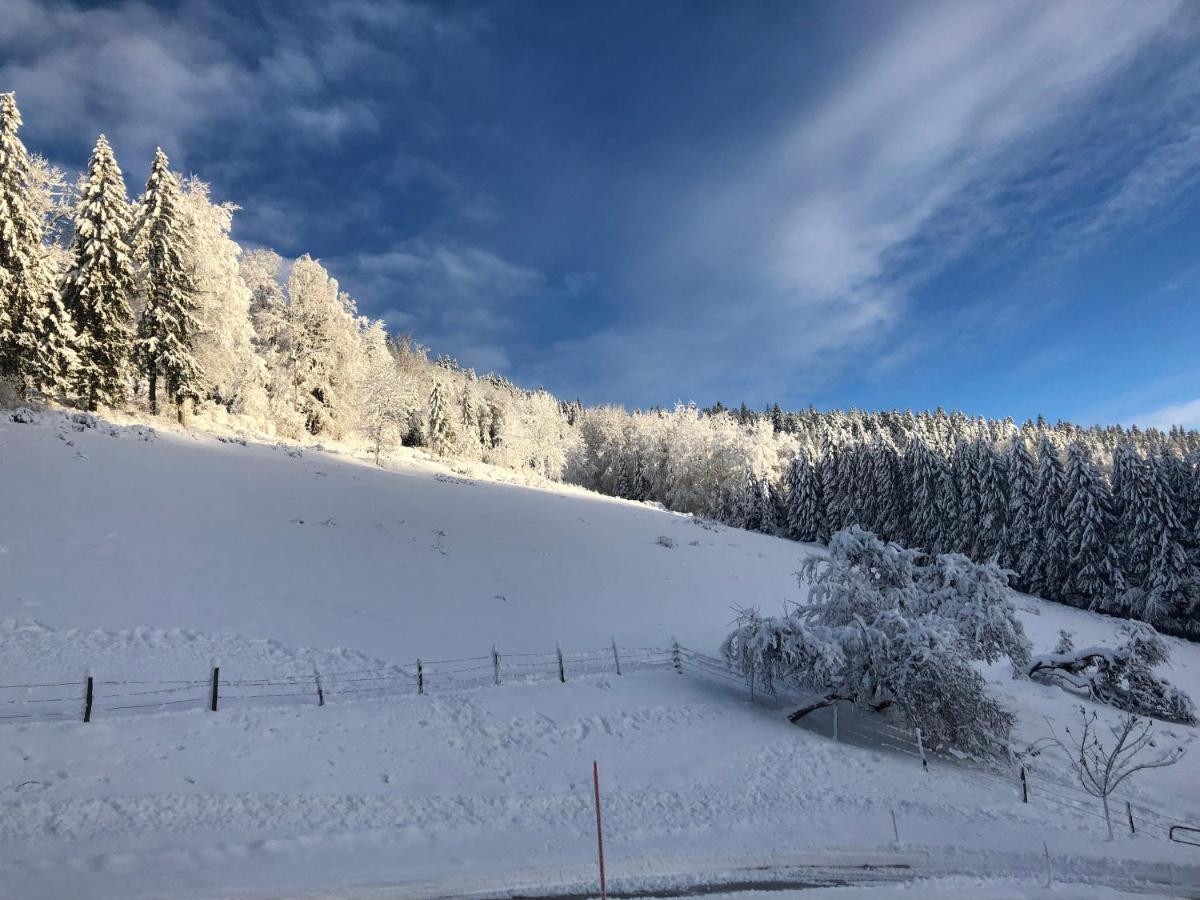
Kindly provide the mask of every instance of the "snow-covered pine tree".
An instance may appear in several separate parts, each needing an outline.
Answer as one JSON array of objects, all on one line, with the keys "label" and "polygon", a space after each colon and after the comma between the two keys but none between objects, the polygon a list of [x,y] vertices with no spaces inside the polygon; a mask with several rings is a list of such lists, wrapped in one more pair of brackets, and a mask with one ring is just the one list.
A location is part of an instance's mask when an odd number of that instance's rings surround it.
[{"label": "snow-covered pine tree", "polygon": [[1181,523],[1189,539],[1191,560],[1194,567],[1200,570],[1200,449],[1189,452],[1186,458],[1188,473],[1182,494],[1181,503],[1184,513]]},{"label": "snow-covered pine tree", "polygon": [[451,448],[454,440],[454,432],[442,384],[435,381],[429,397],[426,427],[426,442],[432,450],[440,455],[446,454]]},{"label": "snow-covered pine tree", "polygon": [[955,542],[954,532],[960,519],[958,507],[958,492],[952,469],[950,458],[935,454],[937,483],[937,501],[941,514],[938,519],[939,532],[937,540],[938,552],[951,552]]},{"label": "snow-covered pine tree", "polygon": [[13,378],[21,395],[35,385],[52,394],[67,395],[77,360],[72,346],[76,338],[59,296],[54,267],[44,240],[45,219],[33,194],[39,187],[31,158],[18,136],[22,120],[12,92],[0,94],[0,376]]},{"label": "snow-covered pine tree", "polygon": [[1030,590],[1036,569],[1039,552],[1037,518],[1035,462],[1021,433],[1012,436],[1006,455],[1008,482],[1007,513],[1008,533],[1001,559],[1001,564],[1017,573],[1013,585],[1024,591]]},{"label": "snow-covered pine tree", "polygon": [[94,411],[100,403],[116,405],[124,399],[127,389],[128,365],[133,335],[130,301],[137,287],[128,242],[130,211],[124,180],[107,139],[101,134],[93,151],[76,211],[72,249],[72,264],[63,288],[63,303],[75,328],[75,349],[79,359],[76,377],[79,393],[88,409]]},{"label": "snow-covered pine tree", "polygon": [[631,486],[632,494],[635,498],[643,501],[653,499],[653,486],[650,469],[650,458],[638,446],[635,456],[635,462],[632,474],[632,482]]},{"label": "snow-covered pine tree", "polygon": [[1187,633],[1195,629],[1196,594],[1200,588],[1195,570],[1188,558],[1185,547],[1186,535],[1174,511],[1164,471],[1151,460],[1142,458],[1126,447],[1114,464],[1120,466],[1120,511],[1122,559],[1127,576],[1136,587],[1126,593],[1126,612],[1133,617],[1178,632]]},{"label": "snow-covered pine tree", "polygon": [[817,473],[807,449],[801,448],[789,463],[786,479],[785,518],[787,535],[794,540],[808,542],[826,541],[829,535],[826,530],[825,517]]},{"label": "snow-covered pine tree", "polygon": [[762,524],[763,505],[761,501],[762,488],[760,480],[747,465],[742,472],[741,488],[733,498],[733,525],[748,530],[759,530]]},{"label": "snow-covered pine tree", "polygon": [[1039,552],[1036,569],[1033,575],[1033,589],[1042,596],[1052,599],[1060,599],[1068,568],[1068,549],[1064,523],[1065,489],[1063,472],[1057,448],[1047,435],[1043,435],[1039,445],[1040,460],[1036,490],[1038,541]]},{"label": "snow-covered pine tree", "polygon": [[759,526],[765,534],[778,535],[784,530],[786,521],[783,495],[779,485],[767,475],[763,480],[764,489],[762,499],[764,509],[763,521],[768,527]]},{"label": "snow-covered pine tree", "polygon": [[900,497],[900,481],[902,470],[900,459],[894,444],[885,434],[878,434],[871,445],[869,475],[871,486],[871,523],[873,532],[886,542],[900,539],[903,531],[903,510]]},{"label": "snow-covered pine tree", "polygon": [[1064,513],[1067,545],[1067,567],[1063,593],[1063,598],[1074,605],[1109,612],[1119,612],[1121,597],[1126,587],[1116,547],[1116,523],[1107,486],[1096,469],[1086,449],[1078,442],[1072,442],[1068,447],[1065,487],[1066,504]]},{"label": "snow-covered pine tree", "polygon": [[974,454],[978,462],[979,488],[979,522],[973,554],[977,560],[995,559],[999,561],[1007,551],[1009,543],[1009,515],[1008,474],[1004,459],[989,439],[980,437],[975,440]]},{"label": "snow-covered pine tree", "polygon": [[639,494],[637,479],[639,465],[637,449],[631,434],[629,434],[618,455],[614,476],[615,480],[615,495],[627,499],[642,501],[645,498]]},{"label": "snow-covered pine tree", "polygon": [[851,429],[846,477],[850,500],[851,521],[871,529],[876,513],[876,504],[871,465],[871,443],[868,439],[868,428],[860,421],[856,420]]},{"label": "snow-covered pine tree", "polygon": [[820,483],[821,494],[824,499],[825,512],[830,532],[839,530],[847,525],[852,516],[850,491],[851,483],[846,471],[851,469],[849,457],[843,436],[835,423],[825,429],[821,439],[820,454],[816,467]]},{"label": "snow-covered pine tree", "polygon": [[1176,515],[1182,525],[1192,512],[1184,509],[1184,500],[1188,492],[1190,476],[1187,460],[1169,445],[1160,449],[1156,455],[1154,462],[1162,470]]},{"label": "snow-covered pine tree", "polygon": [[910,513],[908,519],[908,544],[934,554],[943,550],[944,513],[940,500],[944,465],[940,459],[930,448],[920,434],[914,432],[910,437],[906,455],[905,465],[909,478]]},{"label": "snow-covered pine tree", "polygon": [[979,505],[981,489],[974,443],[965,437],[958,437],[951,463],[953,474],[957,504],[948,549],[968,556],[977,557],[976,548],[979,541],[980,515]]},{"label": "snow-covered pine tree", "polygon": [[142,269],[141,283],[144,300],[133,355],[148,380],[150,412],[157,413],[158,375],[164,376],[167,395],[178,407],[181,423],[185,420],[185,404],[199,399],[201,373],[194,357],[193,342],[198,325],[196,318],[196,288],[185,262],[189,248],[180,205],[178,180],[170,170],[166,154],[158,147],[135,222],[134,247]]}]

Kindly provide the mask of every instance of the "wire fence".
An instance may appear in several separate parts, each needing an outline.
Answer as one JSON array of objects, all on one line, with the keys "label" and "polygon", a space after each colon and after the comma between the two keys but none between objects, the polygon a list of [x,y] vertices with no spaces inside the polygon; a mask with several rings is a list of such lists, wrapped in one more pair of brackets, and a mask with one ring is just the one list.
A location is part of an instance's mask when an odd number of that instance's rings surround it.
[{"label": "wire fence", "polygon": [[484,655],[329,671],[311,670],[237,678],[215,663],[207,677],[188,679],[108,679],[90,675],[75,681],[0,684],[0,723],[67,720],[88,721],[109,715],[161,712],[192,708],[213,710],[259,705],[323,705],[342,699],[364,699],[372,696],[419,695],[482,685],[553,678],[565,682],[570,677],[628,671],[670,665],[669,649],[637,647],[621,648],[613,641],[609,646],[589,649],[519,650],[502,652],[495,648]]},{"label": "wire fence", "polygon": [[[865,714],[847,704],[844,714],[837,704],[808,714],[796,723],[808,730],[837,741],[909,757],[925,769],[951,771],[1009,793],[1029,804],[1049,805],[1071,815],[1085,817],[1102,823],[1106,822],[1101,801],[1071,780],[1071,774],[1053,766],[1047,757],[1010,761],[1006,764],[970,759],[942,749],[925,747],[918,734],[894,711]],[[765,691],[721,659],[675,643],[671,662],[679,672],[706,680],[770,707],[791,709],[814,702],[819,694],[776,686],[773,691]],[[1137,801],[1125,790],[1109,797],[1115,827],[1122,826],[1167,839],[1172,826],[1196,825],[1192,822]],[[1020,779],[1023,766],[1026,779]]]},{"label": "wire fence", "polygon": [[[669,668],[772,708],[783,709],[809,704],[819,695],[776,685],[772,692],[755,685],[723,660],[674,642],[668,647],[621,647],[613,640],[606,648],[492,651],[482,655],[330,671],[310,671],[236,678],[216,664],[204,678],[151,680],[98,678],[91,676],[75,681],[0,684],[0,725],[71,720],[88,722],[99,717],[196,709],[218,710],[254,706],[315,705],[387,696],[414,696],[495,684],[556,679],[564,683],[577,676]],[[999,788],[1030,803],[1049,804],[1070,814],[1105,821],[1100,801],[1044,759],[1028,759],[1010,764],[984,763],[923,745],[919,734],[895,711],[864,714],[850,706],[835,704],[808,714],[797,723],[807,730],[836,741],[906,757],[926,769],[947,769]],[[1167,836],[1171,827],[1195,825],[1124,795],[1109,798],[1114,810],[1132,819],[1144,833]]]}]

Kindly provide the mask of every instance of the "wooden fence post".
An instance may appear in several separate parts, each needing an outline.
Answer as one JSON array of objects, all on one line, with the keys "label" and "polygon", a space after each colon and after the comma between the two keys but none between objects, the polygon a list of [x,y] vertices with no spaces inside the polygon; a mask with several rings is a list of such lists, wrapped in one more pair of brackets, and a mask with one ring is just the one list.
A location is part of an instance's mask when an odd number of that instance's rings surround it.
[{"label": "wooden fence post", "polygon": [[91,716],[93,704],[93,676],[89,673],[86,678],[85,700],[83,718],[83,723],[89,723]]},{"label": "wooden fence post", "polygon": [[894,808],[890,808],[890,812],[893,828],[894,840],[897,845],[899,845],[898,827]]},{"label": "wooden fence post", "polygon": [[218,711],[219,685],[219,677],[220,667],[214,659],[212,670],[211,695],[210,708],[212,712]]},{"label": "wooden fence post", "polygon": [[916,730],[916,740],[924,771],[928,772],[928,767],[922,739],[921,729],[918,727]]},{"label": "wooden fence post", "polygon": [[839,705],[836,700],[833,704],[833,738],[835,742],[839,742]]},{"label": "wooden fence post", "polygon": [[1022,791],[1023,803],[1028,803],[1028,793],[1026,771],[1024,766],[1022,765],[1020,769],[1020,778]]},{"label": "wooden fence post", "polygon": [[613,636],[611,642],[614,661],[617,676],[618,675],[622,675],[617,644],[615,640],[615,636]]},{"label": "wooden fence post", "polygon": [[598,850],[600,882],[600,892],[601,900],[606,900],[607,896],[606,887],[602,824],[600,800],[600,793],[598,773],[598,764],[594,761],[593,768]]},{"label": "wooden fence post", "polygon": [[1131,834],[1136,834],[1136,830],[1130,802],[1128,800],[1126,804],[1128,818]]},{"label": "wooden fence post", "polygon": [[494,684],[498,686],[501,682],[500,677],[500,656],[495,645],[493,645],[492,650],[494,677]]},{"label": "wooden fence post", "polygon": [[673,665],[677,673],[682,674],[681,660],[680,655],[680,647],[676,639],[672,637],[672,657]]},{"label": "wooden fence post", "polygon": [[560,683],[565,683],[565,672],[563,656],[560,645],[556,643],[556,650]]},{"label": "wooden fence post", "polygon": [[423,695],[424,691],[423,666],[422,662],[418,657],[417,662],[417,679],[418,695]]},{"label": "wooden fence post", "polygon": [[323,707],[325,703],[320,673],[319,673],[315,660],[313,663],[313,668],[314,676],[318,699],[318,705]]}]

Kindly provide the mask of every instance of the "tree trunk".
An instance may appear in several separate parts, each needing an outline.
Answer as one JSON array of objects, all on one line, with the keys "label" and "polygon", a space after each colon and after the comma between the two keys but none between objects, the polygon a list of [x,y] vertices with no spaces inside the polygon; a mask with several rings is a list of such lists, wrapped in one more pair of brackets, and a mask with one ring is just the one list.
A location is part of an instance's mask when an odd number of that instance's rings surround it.
[{"label": "tree trunk", "polygon": [[152,367],[148,374],[148,384],[149,410],[152,415],[157,414],[157,398],[158,394],[157,385],[157,380],[158,374],[155,368]]},{"label": "tree trunk", "polygon": [[177,398],[177,418],[180,425],[185,428],[189,427],[190,417],[190,405],[192,401],[190,397],[181,396]]},{"label": "tree trunk", "polygon": [[1102,800],[1108,835],[1107,841],[1114,841],[1114,833],[1111,819],[1108,798],[1106,794],[1102,799]]},{"label": "tree trunk", "polygon": [[836,693],[831,693],[797,710],[788,716],[789,720],[795,724],[810,713],[820,709],[825,708],[841,700],[848,700],[849,698]]}]

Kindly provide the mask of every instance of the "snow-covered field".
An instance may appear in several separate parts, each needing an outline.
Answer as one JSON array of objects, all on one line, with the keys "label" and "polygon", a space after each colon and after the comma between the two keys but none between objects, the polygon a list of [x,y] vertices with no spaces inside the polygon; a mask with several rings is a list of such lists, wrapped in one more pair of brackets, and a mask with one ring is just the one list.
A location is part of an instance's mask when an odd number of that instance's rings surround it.
[{"label": "snow-covered field", "polygon": [[[110,710],[101,690],[93,722],[0,720],[0,895],[7,897],[425,897],[584,894],[595,890],[591,762],[602,767],[610,882],[627,891],[721,884],[744,890],[770,880],[790,891],[729,896],[876,895],[888,889],[920,896],[1094,896],[1133,890],[1200,897],[1200,849],[1169,843],[1157,815],[1108,845],[1098,808],[1071,792],[1064,763],[1041,760],[1025,805],[1014,781],[939,762],[926,775],[913,757],[856,737],[856,717],[844,713],[836,743],[820,716],[805,730],[722,683],[664,669],[633,669],[610,673],[371,697],[331,696],[327,705],[269,700],[207,712],[200,701],[137,714]],[[465,657],[536,650],[666,646],[672,638],[712,654],[740,603],[774,609],[799,594],[793,573],[810,548],[556,485],[525,487],[482,469],[463,474],[415,455],[391,470],[312,450],[222,442],[209,435],[73,422],[43,413],[27,424],[0,418],[0,684],[81,684],[88,670],[100,681],[204,680],[215,657],[226,678],[251,679]],[[1196,729],[1161,724],[1164,742],[1192,745],[1182,764],[1146,774],[1127,794],[1137,808],[1200,824],[1200,753]],[[1012,680],[997,666],[993,688],[1021,711],[1020,735],[1032,739],[1069,720],[1076,700],[1054,688]],[[1116,622],[1033,599],[1021,599],[1025,624],[1038,651],[1069,627],[1081,643],[1110,639]],[[1173,640],[1172,680],[1200,699],[1200,647]],[[51,689],[0,689],[10,713]],[[1055,885],[1046,889],[1045,842]]]}]

